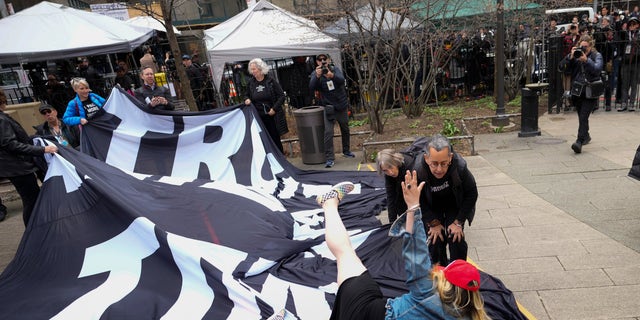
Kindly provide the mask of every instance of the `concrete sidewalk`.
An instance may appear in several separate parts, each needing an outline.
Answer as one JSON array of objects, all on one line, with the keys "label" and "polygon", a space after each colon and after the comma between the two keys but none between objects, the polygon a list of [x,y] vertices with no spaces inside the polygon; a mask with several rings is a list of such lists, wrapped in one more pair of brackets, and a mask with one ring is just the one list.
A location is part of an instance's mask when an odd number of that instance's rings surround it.
[{"label": "concrete sidewalk", "polygon": [[[538,120],[542,136],[519,139],[516,132],[475,136],[477,156],[466,157],[478,183],[479,195],[476,217],[472,226],[466,228],[470,258],[483,270],[501,279],[515,294],[521,304],[536,319],[640,319],[640,206],[640,182],[626,177],[640,139],[640,113],[596,111],[590,119],[592,143],[584,147],[582,154],[574,154],[570,148],[577,131],[577,115],[573,113],[545,115]],[[14,213],[0,224],[0,270],[4,269],[14,254],[23,230],[18,201],[9,202]],[[362,151],[355,151],[357,158],[336,157],[336,165],[331,170],[373,170],[373,165],[361,164]],[[301,164],[301,158],[292,158],[290,162],[302,169],[324,170],[324,165]]]}]

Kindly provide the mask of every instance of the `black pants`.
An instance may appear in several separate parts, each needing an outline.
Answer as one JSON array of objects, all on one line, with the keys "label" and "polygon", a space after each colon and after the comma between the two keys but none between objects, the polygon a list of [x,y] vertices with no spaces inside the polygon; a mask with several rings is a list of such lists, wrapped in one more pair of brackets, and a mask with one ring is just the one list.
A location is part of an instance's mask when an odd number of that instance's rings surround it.
[{"label": "black pants", "polygon": [[39,194],[40,188],[37,182],[36,174],[31,173],[30,174],[8,178],[13,185],[20,196],[22,201],[23,207],[23,220],[25,227],[26,227],[30,219],[31,214],[34,208]]},{"label": "black pants", "polygon": [[275,116],[271,116],[267,114],[268,115],[261,115],[260,117],[264,124],[267,131],[267,132],[276,145],[278,149],[280,152],[284,153],[282,144],[279,132],[278,132],[275,120]]},{"label": "black pants", "polygon": [[579,122],[577,140],[582,144],[589,135],[589,117],[598,102],[598,99],[587,99],[581,96],[582,97],[574,97],[572,100],[578,114]]},{"label": "black pants", "polygon": [[[466,260],[468,249],[468,245],[464,237],[458,242],[453,242],[453,236],[448,233],[447,228],[455,219],[452,214],[452,217],[448,217],[444,219],[443,227],[444,227],[442,234],[445,240],[445,241],[438,240],[436,243],[429,243],[429,250],[431,259],[433,264],[438,264],[442,266],[447,266],[451,260],[452,261],[459,259]],[[448,259],[447,256],[447,245],[449,248],[450,254]]]}]

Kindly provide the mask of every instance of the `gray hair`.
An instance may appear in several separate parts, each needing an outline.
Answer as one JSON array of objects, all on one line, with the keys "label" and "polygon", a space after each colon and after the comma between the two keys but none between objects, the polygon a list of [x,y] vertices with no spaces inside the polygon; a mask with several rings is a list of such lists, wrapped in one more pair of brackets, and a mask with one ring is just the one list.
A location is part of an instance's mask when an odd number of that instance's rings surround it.
[{"label": "gray hair", "polygon": [[70,83],[71,83],[72,88],[75,90],[79,85],[83,85],[90,89],[90,88],[89,84],[85,78],[72,78]]},{"label": "gray hair", "polygon": [[404,162],[404,158],[401,153],[397,152],[392,149],[384,149],[379,151],[376,158],[377,166],[377,172],[381,175],[383,175],[382,169],[382,165],[384,164],[392,166],[399,168]]},{"label": "gray hair", "polygon": [[267,75],[270,69],[270,68],[263,60],[259,58],[254,58],[256,59],[252,59],[249,63],[249,67],[252,64],[254,64],[259,71],[264,75]]},{"label": "gray hair", "polygon": [[450,156],[453,152],[449,139],[444,136],[440,134],[436,134],[431,137],[431,138],[429,142],[426,146],[424,151],[427,156],[430,156],[430,149],[433,148],[438,152],[443,150],[444,148],[448,148]]}]

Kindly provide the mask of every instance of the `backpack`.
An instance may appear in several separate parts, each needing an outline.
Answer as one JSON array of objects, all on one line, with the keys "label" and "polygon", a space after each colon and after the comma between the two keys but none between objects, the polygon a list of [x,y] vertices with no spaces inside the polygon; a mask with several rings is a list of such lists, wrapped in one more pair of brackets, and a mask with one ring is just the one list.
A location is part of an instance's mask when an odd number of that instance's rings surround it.
[{"label": "backpack", "polygon": [[[401,150],[400,152],[405,153],[416,155],[423,152],[425,150],[431,139],[431,137],[420,137],[415,140],[410,146],[406,148]],[[455,152],[452,144],[451,147],[451,152]]]}]

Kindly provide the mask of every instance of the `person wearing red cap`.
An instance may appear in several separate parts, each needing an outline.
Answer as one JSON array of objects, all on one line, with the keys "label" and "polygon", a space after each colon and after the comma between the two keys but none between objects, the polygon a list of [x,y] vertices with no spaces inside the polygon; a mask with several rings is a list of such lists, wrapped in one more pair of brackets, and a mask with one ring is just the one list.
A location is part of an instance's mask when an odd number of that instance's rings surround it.
[{"label": "person wearing red cap", "polygon": [[340,183],[334,186],[331,191],[317,198],[317,202],[324,209],[325,223],[325,237],[328,247],[337,260],[337,283],[339,287],[330,319],[334,320],[345,319],[351,320],[364,319],[469,319],[477,320],[489,319],[484,307],[484,302],[480,293],[480,275],[478,270],[472,265],[463,260],[457,260],[444,268],[432,267],[426,242],[426,234],[422,220],[419,200],[425,181],[417,183],[417,174],[407,170],[402,185],[403,197],[409,209],[392,224],[388,235],[395,237],[402,237],[402,251],[407,277],[406,282],[409,292],[401,296],[393,298],[384,298],[379,286],[373,279],[353,248],[348,234],[338,212],[339,201],[348,193],[354,189],[354,185],[349,182]]}]

